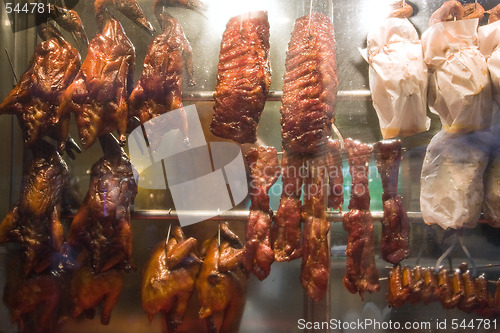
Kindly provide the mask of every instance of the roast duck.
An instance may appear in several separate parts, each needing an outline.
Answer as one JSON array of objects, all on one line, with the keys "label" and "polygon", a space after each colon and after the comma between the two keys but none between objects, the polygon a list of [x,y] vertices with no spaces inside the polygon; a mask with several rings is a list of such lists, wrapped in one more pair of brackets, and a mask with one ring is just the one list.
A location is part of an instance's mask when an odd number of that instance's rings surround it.
[{"label": "roast duck", "polygon": [[135,65],[135,52],[134,47],[126,35],[121,25],[108,10],[113,7],[151,33],[155,30],[145,17],[141,9],[135,0],[96,0],[94,4],[96,18],[102,32],[92,39],[89,45],[87,56],[73,82],[64,92],[61,105],[61,112],[66,114],[72,111],[75,115],[81,142],[84,148],[90,147],[99,136],[118,130],[120,144],[125,143],[128,118],[128,98],[133,88],[133,77]]},{"label": "roast duck", "polygon": [[[242,263],[244,252],[243,245],[237,236],[228,227],[226,223],[220,224],[220,230],[217,235],[203,244],[202,254],[204,255],[204,260],[198,277],[196,283],[196,287],[201,307],[199,313],[199,317],[206,320],[208,333],[227,333],[232,332],[235,327],[238,327],[239,320],[243,312],[246,296],[246,286],[248,278],[248,274],[244,269]],[[218,332],[213,317],[216,312],[223,312],[223,318]]]},{"label": "roast duck", "polygon": [[[28,70],[22,75],[16,86],[0,104],[0,114],[15,114],[21,127],[24,140],[27,147],[32,147],[41,139],[47,135],[55,139],[58,143],[60,152],[64,149],[69,136],[70,115],[62,111],[60,105],[63,92],[71,83],[75,77],[80,67],[80,55],[77,49],[69,44],[63,37],[61,33],[49,18],[53,19],[64,29],[71,32],[77,42],[86,46],[88,42],[81,20],[75,11],[52,5],[51,6],[50,14],[37,14],[37,32],[44,41],[37,46],[30,62]],[[70,139],[67,151],[71,154],[71,149],[80,150]]]},{"label": "roast duck", "polygon": [[67,261],[75,267],[71,283],[72,301],[74,305],[73,316],[78,316],[81,312],[94,308],[104,299],[104,304],[101,314],[101,323],[108,324],[111,311],[118,298],[123,284],[123,272],[134,268],[132,253],[132,234],[130,222],[130,214],[137,191],[137,185],[132,166],[129,159],[113,135],[108,134],[99,138],[105,155],[92,166],[90,179],[89,190],[82,203],[70,226],[64,252]]},{"label": "roast duck", "polygon": [[130,108],[129,117],[136,117],[143,123],[171,110],[181,109],[183,114],[178,124],[165,124],[164,128],[179,128],[182,132],[186,141],[188,136],[187,120],[183,110],[182,96],[183,78],[183,71],[186,70],[189,87],[195,85],[191,46],[186,38],[179,22],[173,17],[164,11],[164,7],[177,6],[200,11],[204,9],[204,5],[200,2],[194,1],[188,1],[156,0],[154,4],[154,13],[163,30],[161,34],[157,36],[149,46],[144,62],[144,68],[140,79],[130,95],[129,104]]},{"label": "roast duck", "polygon": [[151,256],[146,264],[142,278],[141,291],[142,307],[147,312],[150,322],[156,314],[160,312],[164,315],[168,332],[174,332],[178,326],[182,323],[187,306],[195,287],[196,279],[200,269],[200,265],[201,261],[198,254],[198,243],[196,239],[192,238],[186,238],[180,227],[175,227],[173,231],[173,237],[159,243],[154,249]]}]

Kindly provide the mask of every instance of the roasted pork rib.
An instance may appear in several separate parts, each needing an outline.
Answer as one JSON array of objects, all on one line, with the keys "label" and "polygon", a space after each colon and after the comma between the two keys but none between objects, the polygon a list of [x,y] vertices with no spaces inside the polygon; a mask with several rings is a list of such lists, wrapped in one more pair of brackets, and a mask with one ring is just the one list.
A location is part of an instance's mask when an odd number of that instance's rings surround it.
[{"label": "roasted pork rib", "polygon": [[359,292],[361,297],[367,291],[371,293],[378,291],[380,288],[378,272],[375,262],[373,226],[373,221],[372,216],[369,210],[370,200],[368,185],[368,172],[369,162],[373,148],[370,146],[351,139],[346,139],[345,143],[352,180],[352,185],[351,196],[349,206],[350,211],[345,214],[343,218],[343,225],[345,230],[348,231],[348,242],[346,252],[346,273],[344,279],[344,284],[351,293]]},{"label": "roasted pork rib", "polygon": [[60,205],[69,181],[69,173],[67,165],[53,146],[42,140],[34,146],[34,156],[25,169],[23,174],[20,198],[11,210],[0,224],[0,244],[9,241],[19,242],[25,255],[24,270],[25,275],[35,272],[39,273],[49,268],[61,249],[63,241],[63,230],[60,220]]},{"label": "roasted pork rib", "polygon": [[230,19],[222,38],[219,60],[216,90],[215,95],[214,116],[210,128],[215,135],[242,143],[254,143],[257,138],[257,127],[269,89],[271,78],[269,59],[269,25],[267,12],[259,11],[241,15]]},{"label": "roasted pork rib", "polygon": [[391,141],[381,141],[375,144],[375,149],[376,163],[381,177],[383,189],[383,203],[384,217],[382,223],[382,235],[380,243],[382,258],[391,263],[396,264],[409,256],[409,223],[407,214],[402,205],[402,200],[398,193],[398,179],[399,167],[401,159],[401,140],[393,140]]},{"label": "roasted pork rib", "polygon": [[327,144],[327,140],[331,133],[331,127],[334,117],[334,106],[337,89],[337,76],[335,50],[334,30],[333,25],[329,18],[319,13],[312,13],[296,20],[295,25],[289,45],[285,65],[286,69],[284,80],[281,113],[282,136],[284,149],[288,154],[314,154],[323,150]]},{"label": "roasted pork rib", "polygon": [[197,240],[191,237],[186,239],[180,227],[175,227],[173,231],[173,238],[159,243],[154,249],[150,258],[146,264],[141,285],[141,293],[142,305],[148,315],[150,322],[158,312],[162,312],[165,317],[168,332],[174,332],[177,326],[182,323],[187,306],[193,292],[201,261],[198,257]]},{"label": "roasted pork rib", "polygon": [[247,153],[246,157],[251,173],[251,187],[250,191],[251,203],[249,218],[247,222],[246,233],[245,254],[243,260],[245,268],[248,272],[252,272],[261,280],[265,279],[270,273],[270,267],[274,259],[274,253],[271,247],[270,231],[272,220],[272,212],[269,205],[269,198],[268,191],[278,178],[280,174],[280,168],[276,149],[272,147],[260,147],[253,148]]}]

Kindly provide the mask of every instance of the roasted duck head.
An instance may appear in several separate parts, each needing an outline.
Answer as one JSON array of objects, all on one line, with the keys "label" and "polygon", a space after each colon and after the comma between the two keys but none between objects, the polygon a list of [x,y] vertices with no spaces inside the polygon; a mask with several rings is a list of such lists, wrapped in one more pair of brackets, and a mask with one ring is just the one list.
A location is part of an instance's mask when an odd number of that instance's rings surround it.
[{"label": "roasted duck head", "polygon": [[0,224],[0,243],[12,241],[20,244],[24,254],[24,274],[28,275],[33,272],[39,273],[50,267],[53,260],[57,260],[57,255],[61,248],[63,241],[63,230],[60,220],[59,208],[63,194],[69,182],[69,172],[66,164],[54,147],[44,141],[39,141],[34,150],[34,158],[27,164],[23,175],[19,200]]},{"label": "roasted duck head", "polygon": [[94,9],[97,20],[101,28],[103,28],[105,24],[105,20],[108,19],[109,9],[111,8],[115,8],[131,20],[149,33],[151,34],[155,32],[154,28],[147,18],[145,16],[141,8],[136,0],[96,0],[94,3]]},{"label": "roasted duck head", "polygon": [[199,312],[199,317],[206,320],[207,326],[209,332],[218,332],[213,321],[213,314],[217,312],[223,312],[223,318],[219,332],[224,333],[230,332],[232,328],[237,327],[241,315],[245,304],[245,298],[246,286],[248,275],[244,270],[241,262],[244,250],[242,244],[237,236],[230,231],[226,223],[220,225],[220,237],[217,235],[212,239],[205,242],[203,250],[205,254],[204,261],[199,275],[196,284],[199,300],[202,306]]},{"label": "roasted duck head", "polygon": [[154,8],[155,14],[157,17],[162,13],[164,7],[179,7],[189,9],[194,11],[198,13],[204,17],[204,12],[207,8],[204,2],[200,0],[156,0],[154,4]]},{"label": "roasted duck head", "polygon": [[150,258],[146,264],[142,280],[141,289],[142,305],[148,315],[150,322],[158,312],[162,312],[165,317],[168,332],[174,332],[177,326],[182,323],[187,306],[193,292],[201,261],[198,256],[197,240],[191,237],[186,239],[180,227],[175,227],[173,231],[173,237],[167,240],[160,242],[154,249]]},{"label": "roasted duck head", "polygon": [[464,8],[460,2],[454,0],[450,0],[445,2],[442,6],[431,15],[429,22],[429,26],[439,22],[448,21],[459,20],[463,18],[464,14]]},{"label": "roasted duck head", "polygon": [[100,138],[105,155],[92,166],[89,190],[69,229],[66,254],[73,252],[73,258],[80,249],[85,248],[89,251],[89,262],[94,272],[99,273],[114,268],[120,270],[128,270],[133,268],[132,257],[132,233],[130,223],[130,213],[137,191],[137,184],[134,177],[133,168],[129,159],[114,137],[110,134]]},{"label": "roasted duck head", "polygon": [[9,308],[11,322],[17,324],[19,332],[24,333],[52,333],[54,324],[57,319],[55,313],[59,307],[62,292],[61,283],[61,277],[50,272],[46,272],[39,274],[33,274],[28,277],[24,274],[23,263],[23,258],[14,256],[9,264],[7,281],[4,288],[3,301],[5,305]]},{"label": "roasted duck head", "polygon": [[486,12],[487,13],[489,14],[488,23],[489,24],[493,23],[499,20],[500,18],[500,4],[498,4],[498,5],[491,9]]},{"label": "roasted duck head", "polygon": [[[78,50],[69,44],[52,22],[47,22],[47,15],[38,15],[37,20],[37,32],[44,40],[36,48],[28,69],[21,77],[16,86],[0,104],[0,114],[12,114],[16,115],[23,134],[25,145],[31,147],[44,136],[49,135],[58,142],[60,151],[64,149],[68,139],[70,116],[60,112],[60,100],[65,89],[71,84],[79,69],[81,62]],[[76,12],[55,6],[51,16],[60,26],[74,34],[77,42],[85,43],[86,37],[81,21]]]}]

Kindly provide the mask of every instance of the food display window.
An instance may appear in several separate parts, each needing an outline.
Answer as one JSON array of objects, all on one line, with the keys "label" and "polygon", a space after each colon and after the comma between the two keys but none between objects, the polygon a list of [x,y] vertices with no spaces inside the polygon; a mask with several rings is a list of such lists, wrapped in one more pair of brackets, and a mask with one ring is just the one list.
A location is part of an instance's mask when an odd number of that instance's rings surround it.
[{"label": "food display window", "polygon": [[0,212],[0,333],[159,332],[275,332],[497,332],[500,328],[500,136],[498,116],[500,101],[500,7],[496,0],[464,1],[208,0],[0,0]]}]

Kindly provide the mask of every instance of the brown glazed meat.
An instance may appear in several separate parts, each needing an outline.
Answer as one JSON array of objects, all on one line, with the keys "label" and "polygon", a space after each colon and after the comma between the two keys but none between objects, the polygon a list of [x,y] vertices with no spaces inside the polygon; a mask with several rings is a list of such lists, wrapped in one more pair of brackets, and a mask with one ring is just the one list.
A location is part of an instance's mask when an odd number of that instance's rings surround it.
[{"label": "brown glazed meat", "polygon": [[390,6],[392,6],[392,10],[389,16],[387,17],[402,18],[409,18],[413,13],[413,9],[411,5],[406,2],[401,1],[397,1]]},{"label": "brown glazed meat", "polygon": [[305,177],[301,174],[303,162],[303,158],[298,155],[288,155],[283,151],[281,166],[282,164],[282,183],[283,185],[280,205],[276,214],[271,230],[272,245],[276,261],[280,262],[293,260],[302,256],[301,231],[302,222],[301,213],[302,204],[301,200],[303,177]]},{"label": "brown glazed meat", "polygon": [[343,281],[347,289],[352,293],[358,292],[363,299],[363,294],[367,291],[371,293],[376,292],[380,289],[379,277],[375,261],[373,225],[373,221],[372,216],[369,210],[370,202],[370,198],[368,184],[368,179],[369,163],[373,147],[350,139],[346,139],[345,143],[350,171],[352,179],[352,185],[351,196],[349,206],[350,211],[343,216],[343,227],[348,233],[348,242],[346,252],[346,273]]},{"label": "brown glazed meat", "polygon": [[112,311],[118,300],[123,288],[124,280],[124,274],[122,270],[113,268],[101,273],[97,273],[91,268],[87,251],[83,251],[78,258],[78,268],[72,272],[70,284],[70,297],[72,305],[72,314],[73,318],[77,318],[83,313],[87,315],[91,320],[95,316],[95,308],[98,308],[102,303],[100,320],[103,325],[108,325],[110,321]]},{"label": "brown glazed meat", "polygon": [[328,142],[327,156],[328,176],[329,180],[328,193],[328,207],[337,210],[341,211],[344,200],[343,179],[343,175],[342,154],[341,145],[339,140],[333,140],[329,139]]},{"label": "brown glazed meat", "polygon": [[137,185],[134,178],[133,169],[129,159],[112,135],[109,134],[100,138],[101,144],[105,155],[92,166],[90,178],[89,190],[85,198],[71,224],[68,234],[68,240],[69,250],[77,252],[84,246],[89,252],[89,261],[93,271],[99,273],[114,268],[121,270],[128,270],[133,268],[132,257],[132,233],[130,223],[130,213],[137,191]]},{"label": "brown glazed meat", "polygon": [[445,2],[442,6],[431,15],[429,22],[429,26],[430,26],[439,22],[448,21],[459,20],[463,18],[464,14],[464,8],[460,2],[454,0],[450,0]]},{"label": "brown glazed meat", "polygon": [[477,18],[480,20],[484,17],[485,11],[483,7],[478,3],[469,3],[464,5],[464,14],[462,19],[473,19]]},{"label": "brown glazed meat", "polygon": [[488,24],[493,23],[499,20],[500,20],[500,4],[498,4],[498,5],[486,12],[489,14],[488,23]]},{"label": "brown glazed meat", "polygon": [[407,214],[403,207],[401,198],[398,194],[398,183],[399,167],[402,155],[401,154],[402,144],[400,140],[392,140],[390,141],[380,141],[375,144],[375,154],[377,167],[382,180],[383,192],[382,199],[383,203],[384,217],[382,223],[382,234],[380,243],[382,258],[388,262],[395,264],[408,257],[410,253],[409,244],[409,232],[410,227]]},{"label": "brown glazed meat", "polygon": [[311,298],[316,301],[320,301],[327,292],[329,280],[330,260],[330,248],[328,239],[330,224],[326,219],[326,201],[327,163],[325,154],[321,154],[306,161],[308,171],[304,186],[304,202],[302,210],[302,217],[304,224],[302,243],[302,259],[300,280],[303,287]]},{"label": "brown glazed meat", "polygon": [[20,333],[52,333],[58,318],[57,311],[60,304],[62,291],[62,277],[51,272],[45,272],[40,274],[34,273],[28,277],[24,274],[23,263],[23,258],[14,255],[9,263],[8,274],[6,284],[4,288],[3,299],[4,303],[10,311],[10,319],[12,323],[16,323]]},{"label": "brown glazed meat", "polygon": [[244,14],[231,18],[228,23],[221,42],[216,90],[214,96],[215,102],[213,120],[210,126],[212,133],[220,137],[230,139],[240,143],[254,143],[257,138],[257,128],[270,86],[271,76],[269,57],[269,25],[267,11],[257,11]]},{"label": "brown glazed meat", "polygon": [[[60,110],[60,100],[63,92],[71,83],[79,70],[81,62],[79,52],[64,39],[60,31],[50,22],[44,22],[37,25],[37,32],[43,40],[36,48],[28,69],[21,77],[15,88],[8,95],[0,105],[0,114],[15,114],[22,130],[24,141],[27,147],[31,147],[46,135],[53,137],[58,143],[60,152],[64,150],[69,131],[70,119],[69,114],[63,114]],[[50,15],[64,28],[73,33],[77,41],[86,45],[87,39],[79,18],[76,12],[53,6]],[[47,18],[37,17],[37,20],[42,20]]]},{"label": "brown glazed meat", "polygon": [[334,117],[334,106],[337,90],[337,76],[335,50],[334,30],[333,25],[329,18],[319,13],[312,13],[296,20],[288,48],[285,65],[286,69],[284,80],[281,113],[282,136],[284,149],[288,154],[314,154],[326,148],[327,140],[331,133],[331,127]]},{"label": "brown glazed meat", "polygon": [[226,333],[233,332],[238,325],[243,311],[246,297],[245,294],[248,275],[244,270],[241,262],[244,251],[243,247],[237,236],[230,231],[225,222],[220,227],[220,245],[218,235],[205,243],[203,251],[205,254],[200,273],[196,282],[196,287],[201,307],[199,314],[200,319],[205,319],[209,333],[217,333],[217,329],[213,321],[213,314],[217,312],[224,312],[222,322],[219,333]]},{"label": "brown glazed meat", "polygon": [[125,143],[128,115],[128,106],[127,99],[133,88],[133,76],[135,65],[135,50],[120,24],[107,9],[111,5],[115,6],[131,19],[152,31],[150,23],[146,20],[142,11],[134,0],[97,0],[94,4],[97,19],[102,31],[90,42],[87,55],[75,79],[63,94],[61,108],[63,113],[74,112],[81,141],[84,148],[89,148],[99,136],[118,130],[120,143]]},{"label": "brown glazed meat", "polygon": [[11,241],[19,243],[24,254],[24,274],[28,275],[33,272],[39,273],[49,268],[61,249],[63,241],[63,230],[60,220],[60,205],[69,181],[69,173],[67,165],[53,146],[42,140],[34,146],[34,157],[25,168],[21,185],[20,199],[11,210],[0,224],[0,244]]},{"label": "brown glazed meat", "polygon": [[389,282],[388,291],[386,298],[389,306],[392,307],[398,308],[404,305],[408,299],[411,293],[411,289],[409,285],[404,285],[403,280],[403,273],[400,265],[394,265],[392,269],[389,274],[388,281]]},{"label": "brown glazed meat", "polygon": [[246,228],[246,236],[245,251],[243,262],[245,269],[249,272],[253,272],[260,280],[264,280],[270,273],[270,267],[274,260],[274,253],[271,247],[270,231],[272,220],[272,212],[269,205],[269,197],[268,192],[271,187],[277,180],[280,174],[280,168],[276,149],[272,147],[260,147],[253,148],[247,153],[246,158],[251,172],[250,193],[251,202],[250,213]]},{"label": "brown glazed meat", "polygon": [[153,251],[151,256],[146,264],[142,278],[141,291],[142,306],[148,315],[150,322],[159,311],[164,314],[168,332],[175,332],[177,326],[182,323],[187,306],[193,292],[201,261],[198,257],[197,240],[193,238],[186,239],[180,227],[175,227],[173,231],[173,237],[158,244]]},{"label": "brown glazed meat", "polygon": [[[183,70],[186,69],[189,87],[195,84],[192,57],[192,49],[178,21],[167,13],[162,13],[163,7],[169,5],[170,1],[156,0],[154,7],[155,14],[162,27],[163,31],[149,46],[144,62],[144,68],[140,80],[130,96],[130,117],[139,117],[141,124],[169,111],[183,108],[182,100]],[[169,128],[175,126],[182,130],[183,134],[187,138],[187,120],[183,119],[181,124],[168,124]]]}]

